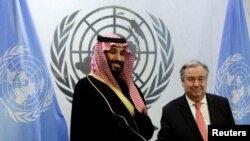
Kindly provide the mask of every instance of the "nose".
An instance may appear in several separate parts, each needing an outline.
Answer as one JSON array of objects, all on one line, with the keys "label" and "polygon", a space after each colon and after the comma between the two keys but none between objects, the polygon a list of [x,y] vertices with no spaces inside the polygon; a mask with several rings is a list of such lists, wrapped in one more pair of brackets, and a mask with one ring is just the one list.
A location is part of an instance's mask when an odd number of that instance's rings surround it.
[{"label": "nose", "polygon": [[194,84],[194,86],[199,86],[199,80],[197,79],[195,79]]},{"label": "nose", "polygon": [[119,53],[115,53],[117,54],[115,56],[116,60],[121,61],[123,56]]}]

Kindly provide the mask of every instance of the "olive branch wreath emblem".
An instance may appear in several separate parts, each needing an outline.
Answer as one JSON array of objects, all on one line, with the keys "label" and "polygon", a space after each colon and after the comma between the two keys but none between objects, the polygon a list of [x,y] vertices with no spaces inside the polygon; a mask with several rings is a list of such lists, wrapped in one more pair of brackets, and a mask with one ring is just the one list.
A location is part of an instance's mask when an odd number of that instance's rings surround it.
[{"label": "olive branch wreath emblem", "polygon": [[[21,122],[25,123],[26,122],[30,122],[35,120],[40,116],[42,112],[46,111],[53,100],[53,97],[52,86],[44,102],[40,103],[38,107],[32,111],[27,112],[23,111],[21,111],[15,112],[11,110],[5,102],[3,98],[0,97],[0,103],[4,103],[3,104],[7,110],[7,112],[12,119],[16,122]],[[9,60],[10,60],[14,57],[19,55],[23,55],[27,50],[28,49],[23,46],[16,46],[14,47],[9,49],[4,53],[3,57],[0,57],[0,65],[1,63],[0,70],[0,76],[4,75],[3,74],[3,70],[6,66],[7,65]],[[0,81],[2,84],[1,80]]]},{"label": "olive branch wreath emblem", "polygon": [[[74,20],[79,11],[77,11],[69,15],[64,17],[60,24],[56,29],[54,35],[54,40],[51,46],[51,52],[52,64],[50,65],[53,73],[56,78],[56,84],[60,90],[67,96],[66,99],[72,103],[73,90],[76,83],[72,76],[70,76],[68,72],[67,65],[65,62],[65,56],[64,58],[66,47],[66,42],[69,37],[70,31],[73,27],[75,21]],[[150,105],[160,97],[160,93],[164,90],[169,83],[169,78],[173,70],[173,50],[171,47],[171,40],[169,31],[166,29],[164,24],[162,20],[158,19],[155,16],[151,15],[150,16],[153,21],[154,28],[157,33],[159,42],[161,46],[161,56],[166,56],[169,58],[161,59],[164,61],[160,63],[159,73],[154,77],[152,84],[143,92],[146,100],[147,105]]]},{"label": "olive branch wreath emblem", "polygon": [[[217,80],[216,81],[217,83],[215,87],[215,90],[217,94],[219,94],[219,90],[222,88],[223,82],[224,82],[226,81],[222,79],[224,78],[227,71],[230,67],[230,66],[236,62],[241,61],[243,59],[241,55],[237,53],[238,54],[235,54],[231,56],[229,56],[218,71],[217,78],[216,76]],[[250,112],[250,106],[249,104],[245,107],[241,107],[244,109],[242,110],[238,110],[232,109],[233,114],[235,119],[240,119],[248,113]]]},{"label": "olive branch wreath emblem", "polygon": [[[148,89],[144,92],[145,94],[146,103],[150,105],[157,100],[160,96],[159,94],[164,90],[169,83],[170,81],[170,76],[173,70],[173,48],[171,48],[171,40],[169,31],[164,27],[166,27],[162,20],[161,19],[157,19],[155,16],[151,15],[150,16],[154,23],[153,26],[155,30],[158,34],[157,35],[160,44],[161,50],[161,56],[165,56],[169,57],[161,60],[164,61],[160,63],[160,67],[159,72],[154,78],[152,83]],[[152,97],[155,97],[151,100],[148,100]]]}]

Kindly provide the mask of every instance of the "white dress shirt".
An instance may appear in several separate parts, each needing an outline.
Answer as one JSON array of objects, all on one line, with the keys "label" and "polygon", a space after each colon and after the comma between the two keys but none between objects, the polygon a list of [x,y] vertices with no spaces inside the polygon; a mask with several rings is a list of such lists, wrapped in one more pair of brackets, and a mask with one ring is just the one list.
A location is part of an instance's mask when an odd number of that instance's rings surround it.
[{"label": "white dress shirt", "polygon": [[[211,124],[210,119],[208,108],[206,96],[201,100],[202,106],[201,104],[201,109],[200,109],[205,121],[206,127],[207,128],[209,127],[207,126]],[[196,113],[195,104],[197,102],[195,102],[192,100],[186,95],[185,95],[188,102],[190,108],[195,119],[195,111]]]}]

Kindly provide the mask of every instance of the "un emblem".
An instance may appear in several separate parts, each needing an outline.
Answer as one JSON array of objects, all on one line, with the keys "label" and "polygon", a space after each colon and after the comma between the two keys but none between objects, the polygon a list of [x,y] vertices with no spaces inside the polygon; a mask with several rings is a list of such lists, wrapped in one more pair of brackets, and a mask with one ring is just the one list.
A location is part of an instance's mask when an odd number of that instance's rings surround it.
[{"label": "un emblem", "polygon": [[41,113],[46,111],[51,103],[53,99],[52,87],[45,67],[36,57],[27,54],[27,49],[23,46],[17,46],[8,49],[2,57],[0,57],[0,80],[1,86],[0,90],[1,92],[0,97],[0,101],[4,106],[8,114],[14,121],[19,122],[30,122],[36,120],[41,114]]},{"label": "un emblem", "polygon": [[117,33],[127,38],[130,49],[136,57],[133,76],[134,81],[139,86],[143,93],[147,103],[149,106],[160,97],[161,92],[166,88],[170,80],[169,79],[173,69],[174,64],[173,61],[173,48],[169,31],[162,20],[150,14],[147,16],[150,20],[150,24],[141,16],[137,13],[127,8],[116,6],[106,6],[94,10],[81,18],[83,14],[79,10],[65,17],[56,29],[54,35],[54,39],[51,48],[51,69],[55,77],[56,85],[71,103],[75,84],[78,80],[88,74],[90,70],[90,63],[94,45],[95,45],[97,34],[103,35],[107,33]]},{"label": "un emblem", "polygon": [[249,102],[250,94],[250,82],[249,77],[250,67],[244,62],[244,58],[239,54],[235,54],[233,55],[228,57],[226,60],[219,69],[218,71],[217,78],[217,83],[215,87],[215,89],[216,93],[228,98],[229,101],[232,108],[232,112],[236,120],[242,119],[244,116],[250,113],[250,106]]}]

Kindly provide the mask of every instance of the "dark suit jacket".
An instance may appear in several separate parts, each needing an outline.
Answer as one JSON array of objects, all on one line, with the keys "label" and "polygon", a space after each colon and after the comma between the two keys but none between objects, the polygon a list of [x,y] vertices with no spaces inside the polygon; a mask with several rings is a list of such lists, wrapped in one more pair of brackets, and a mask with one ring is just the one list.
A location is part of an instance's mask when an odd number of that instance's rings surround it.
[{"label": "dark suit jacket", "polygon": [[[161,124],[161,128],[159,132],[158,133],[158,137],[157,141],[167,141],[171,140],[180,141],[202,141],[202,137],[197,126],[186,98],[185,95],[183,95],[165,105],[162,110]],[[231,109],[228,100],[225,98],[217,95],[209,94],[207,93],[206,95],[209,113],[210,117],[211,125],[224,125],[229,124],[227,125],[235,124]]]}]

